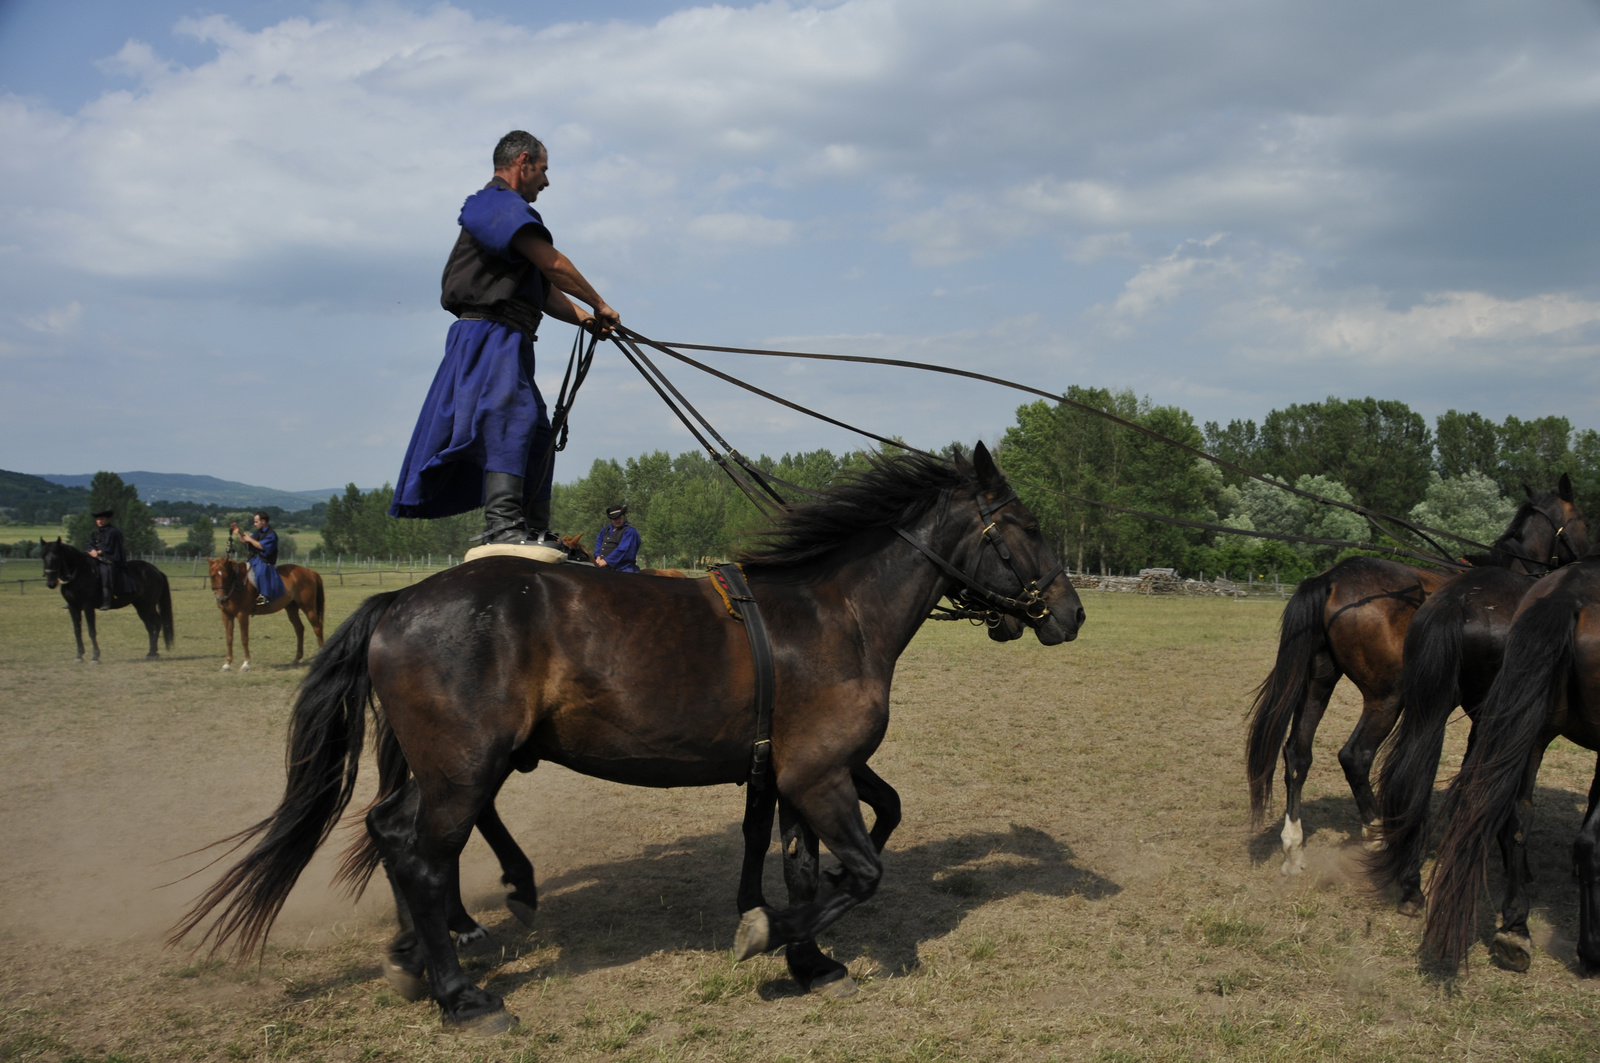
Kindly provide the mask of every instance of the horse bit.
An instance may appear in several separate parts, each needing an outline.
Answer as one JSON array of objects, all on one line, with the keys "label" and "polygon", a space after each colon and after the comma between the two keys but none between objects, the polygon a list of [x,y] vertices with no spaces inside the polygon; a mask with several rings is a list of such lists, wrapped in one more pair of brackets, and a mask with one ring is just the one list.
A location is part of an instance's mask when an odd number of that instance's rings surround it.
[{"label": "horse bit", "polygon": [[[970,575],[956,568],[902,528],[896,527],[895,531],[949,575],[961,582],[964,587],[946,595],[961,611],[951,611],[953,618],[969,618],[993,628],[1000,624],[1005,614],[1022,616],[1035,625],[1052,614],[1041,593],[1065,570],[1059,562],[1051,572],[1033,580],[1026,580],[1017,569],[1014,557],[998,530],[994,515],[1007,506],[1021,500],[1013,488],[1004,496],[989,505],[980,493],[974,498],[982,519],[987,522],[979,534],[996,552],[1002,563],[1018,581],[1021,591],[1017,597],[1007,597],[983,587]],[[973,599],[986,607],[979,609]],[[969,567],[976,572],[976,562]]]}]

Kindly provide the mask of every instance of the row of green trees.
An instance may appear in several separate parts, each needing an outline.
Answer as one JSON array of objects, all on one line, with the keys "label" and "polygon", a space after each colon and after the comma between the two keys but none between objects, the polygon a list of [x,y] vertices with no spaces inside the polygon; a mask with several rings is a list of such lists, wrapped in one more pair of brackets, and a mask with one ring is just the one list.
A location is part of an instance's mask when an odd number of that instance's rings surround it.
[{"label": "row of green trees", "polygon": [[[1417,520],[1485,543],[1499,533],[1523,496],[1523,484],[1544,491],[1568,473],[1587,512],[1600,514],[1600,432],[1576,430],[1562,417],[1493,422],[1475,413],[1446,412],[1431,426],[1401,401],[1333,398],[1272,411],[1262,420],[1200,425],[1181,407],[1156,405],[1127,391],[1071,387],[1067,397],[1307,491]],[[1190,575],[1255,573],[1296,580],[1333,562],[1339,549],[1275,542],[1166,524],[1093,503],[1244,529],[1367,543],[1372,532],[1366,522],[1349,512],[1306,501],[1071,406],[1039,400],[1021,407],[994,451],[1064,561],[1074,570],[1113,573],[1168,566]],[[687,568],[734,553],[765,525],[761,514],[705,453],[657,451],[625,460],[596,460],[585,475],[555,488],[553,527],[591,544],[609,506],[624,503],[641,535],[643,564]],[[365,493],[353,484],[327,502],[324,541],[328,554],[387,557],[459,555],[481,526],[481,511],[430,522],[389,518],[390,485]],[[148,508],[116,474],[101,472],[90,486],[91,510],[115,508],[131,553],[159,550]],[[775,479],[816,491],[867,460],[862,450],[840,455],[821,449],[752,463]],[[191,523],[184,550],[201,555],[215,551],[224,520]],[[94,522],[85,513],[67,519],[72,542],[85,544]]]}]

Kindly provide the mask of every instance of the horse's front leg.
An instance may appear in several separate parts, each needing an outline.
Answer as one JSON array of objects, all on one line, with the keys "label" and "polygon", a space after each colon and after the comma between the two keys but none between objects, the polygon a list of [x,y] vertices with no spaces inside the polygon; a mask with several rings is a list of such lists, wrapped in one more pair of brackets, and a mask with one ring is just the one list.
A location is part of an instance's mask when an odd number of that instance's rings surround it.
[{"label": "horse's front leg", "polygon": [[762,884],[765,855],[770,847],[773,819],[778,796],[772,781],[769,777],[762,785],[747,783],[746,806],[742,827],[744,846],[736,903],[739,913],[766,907]]},{"label": "horse's front leg", "polygon": [[[238,614],[238,620],[243,659],[239,669],[240,673],[249,671],[251,656],[248,638],[251,612],[248,606]],[[231,659],[231,645],[230,647],[230,661]]]},{"label": "horse's front leg", "polygon": [[[874,895],[882,876],[882,863],[860,813],[858,792],[847,768],[840,764],[821,778],[785,780],[780,784],[780,796],[838,859],[842,868],[835,888],[821,901],[803,902],[778,912],[765,908],[749,910],[741,921],[735,941],[736,958],[742,960],[784,945],[803,946],[849,910]],[[789,840],[785,840],[785,858],[789,858]],[[799,858],[801,842],[797,842],[795,856]]]},{"label": "horse's front leg", "polygon": [[[815,901],[820,881],[820,863],[817,837],[787,803],[783,802],[779,808],[783,871],[791,908],[797,904],[808,905]],[[785,950],[786,963],[791,975],[803,989],[839,999],[855,995],[857,988],[845,966],[824,954],[813,938],[802,942],[791,942]]]},{"label": "horse's front leg", "polygon": [[874,821],[869,833],[875,848],[880,854],[884,849],[888,840],[901,821],[901,803],[897,791],[865,764],[852,769],[852,779],[857,791],[859,799],[873,809]]},{"label": "horse's front leg", "polygon": [[83,619],[80,607],[69,602],[68,606],[72,623],[76,645],[76,652],[75,663],[84,663],[84,645],[82,629]]},{"label": "horse's front leg", "polygon": [[233,658],[234,626],[234,619],[225,604],[220,611],[221,620],[225,633],[225,660],[221,670],[226,672],[231,670]]},{"label": "horse's front leg", "polygon": [[100,664],[100,652],[97,637],[97,610],[93,607],[82,610],[92,649],[91,663]]}]

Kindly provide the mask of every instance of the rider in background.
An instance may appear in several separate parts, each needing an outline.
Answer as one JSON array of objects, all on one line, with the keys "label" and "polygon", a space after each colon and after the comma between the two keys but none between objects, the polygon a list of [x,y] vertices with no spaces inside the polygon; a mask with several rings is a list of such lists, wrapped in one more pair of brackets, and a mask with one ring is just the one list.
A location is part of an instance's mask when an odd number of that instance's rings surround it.
[{"label": "rider in background", "polygon": [[231,530],[247,548],[249,552],[248,562],[254,585],[258,592],[256,605],[265,605],[287,593],[276,568],[278,552],[278,537],[270,525],[270,516],[264,511],[259,511],[251,518],[256,532],[254,536],[241,532],[237,524],[230,524]]},{"label": "rider in background", "polygon": [[90,535],[88,555],[96,560],[102,591],[99,611],[111,611],[115,576],[126,562],[124,542],[121,531],[110,523],[115,511],[110,509],[93,513],[96,528]]},{"label": "rider in background", "polygon": [[636,557],[640,544],[640,538],[636,529],[627,522],[627,506],[619,505],[607,509],[608,523],[602,526],[597,533],[595,548],[595,564],[599,567],[608,567],[620,572],[639,572]]}]

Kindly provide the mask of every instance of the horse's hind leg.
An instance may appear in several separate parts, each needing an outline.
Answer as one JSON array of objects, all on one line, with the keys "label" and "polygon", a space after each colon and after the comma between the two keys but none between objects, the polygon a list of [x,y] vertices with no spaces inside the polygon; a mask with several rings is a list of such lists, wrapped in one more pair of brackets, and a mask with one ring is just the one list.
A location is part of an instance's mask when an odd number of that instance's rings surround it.
[{"label": "horse's hind leg", "polygon": [[1364,697],[1363,712],[1355,728],[1338,754],[1340,763],[1355,800],[1363,840],[1369,848],[1381,845],[1381,818],[1371,784],[1371,767],[1380,746],[1394,728],[1401,708],[1401,695],[1399,690],[1379,696]]},{"label": "horse's hind leg", "polygon": [[304,648],[304,625],[299,617],[300,610],[298,605],[291,601],[286,608],[286,613],[296,635],[297,643],[296,654],[291,665],[298,665],[303,658]]},{"label": "horse's hind leg", "polygon": [[1334,688],[1342,674],[1326,651],[1315,653],[1309,666],[1311,674],[1303,704],[1295,711],[1284,749],[1286,804],[1285,819],[1281,837],[1285,858],[1280,871],[1286,875],[1298,875],[1304,868],[1304,832],[1302,820],[1302,790],[1313,760],[1313,742],[1318,725],[1326,710]]},{"label": "horse's hind leg", "polygon": [[[462,971],[448,926],[448,911],[460,852],[476,818],[470,806],[484,797],[472,787],[434,787],[432,793],[414,778],[367,813],[367,827],[384,860],[385,867],[394,886],[401,915],[402,932],[390,946],[385,974],[394,966],[410,976],[409,985],[414,992],[419,958],[425,964],[430,990],[448,1023],[479,1033],[492,1034],[507,1030],[515,1022],[499,997],[473,984]],[[408,980],[390,978],[403,993]]]},{"label": "horse's hind leg", "polygon": [[158,636],[161,622],[159,612],[153,605],[149,605],[142,601],[135,602],[135,610],[141,621],[145,624],[149,640],[149,648],[146,660],[154,660],[159,658],[158,647]]},{"label": "horse's hind leg", "polygon": [[1600,817],[1597,813],[1595,797],[1600,791],[1600,763],[1597,763],[1597,771],[1591,787],[1589,805],[1583,825],[1574,842],[1573,857],[1578,876],[1579,900],[1579,924],[1577,952],[1583,975],[1588,976],[1600,972]]},{"label": "horse's hind leg", "polygon": [[[779,808],[783,870],[790,906],[813,903],[819,888],[820,872],[818,838],[785,801]],[[825,955],[813,938],[800,942],[790,942],[785,950],[786,963],[793,979],[806,991],[816,991],[835,998],[844,998],[855,994],[856,987],[845,966]]]},{"label": "horse's hind leg", "polygon": [[513,887],[506,899],[506,906],[519,921],[530,928],[534,925],[534,915],[538,904],[533,865],[517,844],[499,817],[492,801],[480,811],[477,822],[478,830],[495,854],[502,870],[501,883]]},{"label": "horse's hind leg", "polygon": [[100,652],[97,639],[97,610],[92,607],[83,611],[83,615],[92,648],[91,663],[100,664]]},{"label": "horse's hind leg", "polygon": [[1502,856],[1505,884],[1500,927],[1490,945],[1490,957],[1497,965],[1513,971],[1524,972],[1531,966],[1533,947],[1527,924],[1531,901],[1529,889],[1532,879],[1527,852],[1527,842],[1534,822],[1532,796],[1545,749],[1539,745],[1530,755],[1515,804],[1500,831],[1498,840]]},{"label": "horse's hind leg", "polygon": [[82,630],[83,620],[82,611],[79,607],[69,604],[69,608],[77,649],[75,663],[83,663],[84,657],[84,644]]}]

